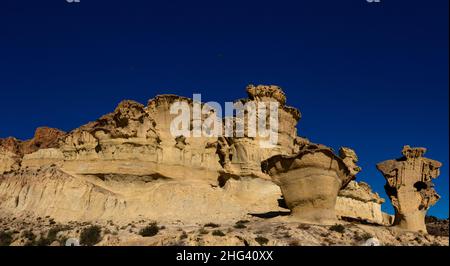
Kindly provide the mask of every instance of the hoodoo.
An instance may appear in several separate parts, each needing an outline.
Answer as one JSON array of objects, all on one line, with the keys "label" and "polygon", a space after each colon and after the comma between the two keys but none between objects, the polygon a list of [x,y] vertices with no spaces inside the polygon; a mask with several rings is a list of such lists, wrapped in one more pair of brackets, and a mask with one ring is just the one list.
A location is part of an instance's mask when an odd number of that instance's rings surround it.
[{"label": "hoodoo", "polygon": [[377,164],[377,169],[382,173],[386,180],[385,190],[391,201],[395,211],[394,225],[407,230],[427,232],[425,221],[425,216],[428,209],[438,201],[440,197],[433,187],[432,179],[437,178],[440,173],[439,168],[443,165],[439,162],[422,156],[426,153],[426,148],[417,147],[413,148],[407,145],[402,148],[403,157],[393,160],[388,160]]}]

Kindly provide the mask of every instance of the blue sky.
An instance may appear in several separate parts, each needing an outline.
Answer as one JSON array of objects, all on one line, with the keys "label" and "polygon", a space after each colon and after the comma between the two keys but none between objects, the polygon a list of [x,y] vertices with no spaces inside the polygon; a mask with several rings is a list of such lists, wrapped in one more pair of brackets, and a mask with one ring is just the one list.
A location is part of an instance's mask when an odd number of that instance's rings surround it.
[{"label": "blue sky", "polygon": [[[301,110],[303,117],[298,126],[299,134],[337,149],[341,146],[349,146],[357,150],[363,170],[358,177],[387,199],[383,188],[385,180],[375,167],[377,162],[399,157],[403,145],[428,147],[427,157],[443,162],[441,176],[435,180],[436,188],[442,198],[428,213],[441,217],[448,217],[449,203],[448,166],[449,162],[448,15],[448,1],[383,0],[379,3],[369,3],[365,0],[277,1],[142,1],[84,0],[71,4],[63,0],[17,1],[2,1],[0,12],[0,84],[2,121],[0,125],[0,137],[15,136],[23,139],[32,137],[35,127],[46,125],[68,131],[113,110],[122,99],[132,99],[144,103],[159,93],[172,93],[192,97],[192,93],[202,93],[202,100],[223,102],[245,97],[246,84],[278,84],[286,92],[289,104]],[[388,199],[382,208],[386,211],[393,212]]]}]

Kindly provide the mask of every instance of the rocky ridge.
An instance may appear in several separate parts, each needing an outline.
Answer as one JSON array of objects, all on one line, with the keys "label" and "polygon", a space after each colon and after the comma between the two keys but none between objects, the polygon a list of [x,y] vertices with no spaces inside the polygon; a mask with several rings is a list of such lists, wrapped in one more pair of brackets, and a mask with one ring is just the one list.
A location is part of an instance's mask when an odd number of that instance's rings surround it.
[{"label": "rocky ridge", "polygon": [[[325,145],[311,143],[308,139],[297,135],[296,126],[302,115],[296,108],[287,106],[285,93],[278,86],[248,85],[247,90],[248,98],[237,100],[243,103],[261,103],[278,102],[279,137],[277,145],[269,149],[261,147],[258,143],[261,139],[248,136],[214,137],[171,136],[170,123],[177,116],[170,112],[170,105],[178,100],[192,108],[195,103],[192,99],[169,94],[156,96],[145,105],[129,100],[122,101],[112,112],[67,133],[52,128],[39,128],[31,140],[21,141],[14,138],[0,139],[0,217],[17,217],[17,221],[35,225],[37,220],[30,220],[25,217],[49,217],[56,223],[63,225],[78,223],[89,224],[99,223],[103,227],[111,221],[116,224],[132,224],[138,221],[148,222],[153,220],[166,225],[179,224],[188,229],[215,220],[231,228],[239,216],[256,224],[287,223],[291,228],[296,209],[301,209],[300,216],[304,219],[305,207],[297,204],[298,191],[310,192],[315,186],[305,186],[299,182],[293,191],[289,181],[284,181],[269,169],[270,162],[280,161],[288,171],[296,171],[308,177],[311,165],[315,167],[314,174],[320,176],[319,180],[326,180],[327,194],[317,195],[312,198],[328,211],[327,218],[330,224],[350,224],[346,221],[377,225],[382,235],[387,232],[384,226],[392,224],[393,217],[381,212],[381,204],[385,201],[372,192],[368,184],[354,181],[360,169],[356,164],[358,159],[354,150],[343,146],[337,154]],[[316,214],[324,215],[322,211],[313,213],[308,222],[314,224],[323,222]],[[300,244],[319,243],[320,237],[311,242],[299,236]],[[126,238],[104,244],[130,244]],[[272,244],[283,245],[288,243],[272,240]],[[212,240],[206,244],[229,243]],[[327,169],[328,160],[332,162],[333,170]],[[14,236],[14,243],[20,243],[20,237]],[[311,225],[311,228],[326,228],[321,225]],[[172,243],[166,239],[155,244]],[[186,244],[198,244],[203,242],[190,241]],[[321,200],[324,196],[328,200],[325,205]],[[172,232],[166,236],[172,238],[176,233]],[[234,239],[230,243],[244,243]],[[400,242],[385,242],[399,245]],[[191,125],[195,122],[191,116]]]}]

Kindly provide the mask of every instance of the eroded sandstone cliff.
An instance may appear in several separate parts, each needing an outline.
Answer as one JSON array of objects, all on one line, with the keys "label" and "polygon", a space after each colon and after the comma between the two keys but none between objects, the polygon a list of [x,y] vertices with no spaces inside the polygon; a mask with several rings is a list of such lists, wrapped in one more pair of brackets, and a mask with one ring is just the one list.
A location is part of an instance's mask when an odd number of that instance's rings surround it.
[{"label": "eroded sandstone cliff", "polygon": [[[177,115],[170,112],[170,106],[175,102],[183,102],[191,107],[195,104],[192,99],[173,95],[160,95],[148,101],[146,106],[134,101],[124,100],[111,112],[94,121],[66,133],[55,129],[39,128],[32,140],[22,141],[12,138],[0,140],[0,210],[18,215],[28,212],[41,216],[50,216],[59,221],[87,221],[102,220],[129,221],[137,219],[153,219],[161,221],[208,222],[215,219],[224,221],[247,215],[267,217],[290,214],[285,202],[286,197],[272,177],[262,171],[261,162],[277,156],[281,158],[295,158],[311,144],[307,139],[297,136],[296,126],[301,117],[299,110],[286,105],[286,96],[278,86],[248,85],[247,90],[248,98],[239,100],[243,103],[269,103],[274,101],[278,103],[278,141],[273,148],[264,148],[259,145],[260,137],[251,137],[247,133],[242,136],[212,137],[173,136],[170,131],[170,124]],[[385,223],[380,207],[382,200],[372,195],[369,188],[353,183],[348,184],[360,170],[356,165],[357,157],[352,149],[342,148],[338,157],[332,154],[331,149],[322,146],[335,161],[340,182],[332,192],[331,209],[336,204],[336,217],[348,217],[378,223]],[[194,123],[192,115],[190,123]],[[236,116],[232,121],[236,123]]]}]

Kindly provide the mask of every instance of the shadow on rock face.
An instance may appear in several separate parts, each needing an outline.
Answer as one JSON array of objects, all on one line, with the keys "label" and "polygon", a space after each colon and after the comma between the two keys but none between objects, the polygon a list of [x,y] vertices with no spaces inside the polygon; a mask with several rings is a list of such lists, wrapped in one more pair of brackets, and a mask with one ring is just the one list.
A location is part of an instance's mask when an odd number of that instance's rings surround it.
[{"label": "shadow on rock face", "polygon": [[278,201],[278,206],[282,208],[288,209],[288,207],[285,201],[284,197],[282,197],[276,201]]},{"label": "shadow on rock face", "polygon": [[289,211],[269,211],[271,212],[261,213],[249,213],[249,215],[260,218],[266,218],[264,219],[272,218],[280,216],[286,216],[290,215],[291,212]]}]

